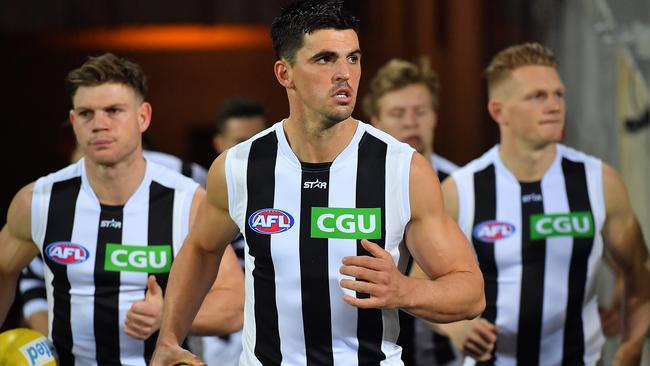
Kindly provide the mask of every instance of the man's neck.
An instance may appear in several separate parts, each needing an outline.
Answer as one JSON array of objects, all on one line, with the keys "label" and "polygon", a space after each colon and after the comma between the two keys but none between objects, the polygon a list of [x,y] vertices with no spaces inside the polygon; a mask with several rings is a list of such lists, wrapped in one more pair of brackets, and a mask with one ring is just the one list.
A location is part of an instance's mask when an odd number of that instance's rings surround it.
[{"label": "man's neck", "polygon": [[502,141],[499,147],[499,157],[508,170],[513,174],[518,181],[523,182],[533,182],[541,180],[544,175],[548,170],[553,162],[557,153],[557,143],[551,143],[540,148],[535,149],[527,148],[519,144],[509,143]]},{"label": "man's neck", "polygon": [[109,166],[98,164],[85,158],[85,166],[89,183],[101,203],[108,205],[124,205],[137,189],[144,178],[146,167],[146,163],[141,152],[117,164]]},{"label": "man's neck", "polygon": [[290,117],[284,121],[284,131],[292,150],[301,162],[315,163],[328,162],[332,162],[345,148],[350,142],[355,134],[358,122],[351,118],[347,119],[327,128],[324,124],[312,123],[306,120],[293,119]]}]

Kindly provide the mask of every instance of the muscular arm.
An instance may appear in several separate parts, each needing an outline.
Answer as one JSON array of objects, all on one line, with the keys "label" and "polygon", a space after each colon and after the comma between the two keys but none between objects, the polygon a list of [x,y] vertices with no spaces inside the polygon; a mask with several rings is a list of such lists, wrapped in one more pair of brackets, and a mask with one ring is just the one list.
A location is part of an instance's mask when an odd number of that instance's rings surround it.
[{"label": "muscular arm", "polygon": [[402,308],[415,315],[433,321],[442,323],[473,318],[483,310],[485,305],[482,276],[468,242],[461,230],[445,211],[438,180],[428,161],[417,153],[412,159],[410,178],[410,198],[412,217],[406,231],[406,243],[416,263],[431,280],[410,278],[413,287],[409,292],[408,304]]},{"label": "muscular arm", "polygon": [[[204,297],[213,283],[219,271],[222,256],[228,261],[228,267],[234,258],[224,255],[229,243],[239,231],[228,214],[227,195],[224,170],[225,154],[222,154],[215,162],[209,172],[208,185],[208,192],[205,199],[199,206],[194,222],[182,248],[172,266],[164,302],[162,323],[158,343],[158,348],[170,345],[175,346],[184,339]],[[225,286],[233,291],[229,293],[238,298],[231,301],[240,305],[243,301],[243,291],[234,291],[235,284],[243,279],[235,281]],[[228,276],[242,276],[241,272],[230,271]],[[199,322],[205,318],[202,314]]]},{"label": "muscular arm", "polygon": [[[432,328],[437,331],[448,336],[456,347],[464,353],[480,361],[489,360],[497,338],[498,330],[495,325],[482,318],[477,318],[472,320],[465,320],[443,324],[431,324]],[[459,197],[454,177],[450,177],[445,180],[441,186],[445,209],[450,217],[457,221],[458,217]],[[427,276],[419,267],[414,265],[410,276],[424,278]]]},{"label": "muscular arm", "polygon": [[416,262],[424,271],[428,278],[418,278],[405,276],[398,272],[390,255],[376,244],[362,240],[362,244],[374,257],[365,256],[349,257],[344,259],[341,273],[354,277],[357,281],[345,279],[341,281],[341,285],[352,290],[370,294],[370,298],[360,299],[349,296],[344,297],[345,301],[355,306],[366,308],[400,308],[426,320],[434,322],[448,322],[472,318],[482,311],[485,305],[483,290],[483,280],[475,259],[467,241],[457,225],[444,211],[438,180],[429,162],[418,153],[412,157],[410,173],[410,192],[411,219],[406,229],[405,237],[407,245]]},{"label": "muscular arm", "polygon": [[639,223],[630,205],[628,194],[620,176],[614,169],[603,163],[603,184],[605,197],[606,217],[602,233],[606,245],[616,265],[620,270],[623,276],[624,286],[624,322],[623,339],[616,356],[616,361],[618,365],[638,364],[640,358],[644,340],[650,325],[650,284],[648,280],[650,276],[650,261]]},{"label": "muscular arm", "polygon": [[17,282],[21,269],[29,263],[32,258],[38,255],[38,250],[31,238],[31,196],[33,189],[33,184],[30,184],[19,191],[13,199],[8,212],[7,219],[7,223],[0,232],[0,276],[0,323],[4,323],[8,311],[14,300]]}]

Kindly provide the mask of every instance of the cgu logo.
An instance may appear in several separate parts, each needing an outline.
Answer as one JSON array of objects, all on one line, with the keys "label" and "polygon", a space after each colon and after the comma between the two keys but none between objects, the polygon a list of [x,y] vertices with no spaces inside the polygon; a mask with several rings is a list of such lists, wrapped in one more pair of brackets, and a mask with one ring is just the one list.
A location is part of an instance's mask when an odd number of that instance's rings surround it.
[{"label": "cgu logo", "polygon": [[316,238],[370,239],[381,239],[381,208],[343,208],[313,207],[311,218],[311,237]]},{"label": "cgu logo", "polygon": [[474,237],[484,242],[489,243],[499,240],[504,239],[512,235],[515,231],[515,226],[509,223],[495,220],[488,220],[480,223],[474,227],[473,234]]},{"label": "cgu logo", "polygon": [[269,208],[261,209],[255,212],[249,217],[248,222],[249,227],[256,232],[262,234],[277,234],[288,230],[294,225],[294,218],[288,213],[279,209]]},{"label": "cgu logo", "polygon": [[106,253],[104,266],[106,271],[120,272],[124,271],[133,272],[160,273],[168,273],[171,267],[171,261],[172,255],[170,245],[161,245],[141,246],[107,243],[106,248]]},{"label": "cgu logo", "polygon": [[541,214],[531,215],[530,219],[531,239],[534,240],[544,239],[550,237],[564,236],[584,238],[593,237],[594,233],[593,219],[591,212],[586,211],[582,212],[574,212],[563,214]]},{"label": "cgu logo", "polygon": [[48,245],[45,250],[46,255],[52,260],[57,263],[64,265],[81,263],[85,261],[89,258],[89,251],[84,247],[78,244],[60,241],[58,242],[54,242]]}]

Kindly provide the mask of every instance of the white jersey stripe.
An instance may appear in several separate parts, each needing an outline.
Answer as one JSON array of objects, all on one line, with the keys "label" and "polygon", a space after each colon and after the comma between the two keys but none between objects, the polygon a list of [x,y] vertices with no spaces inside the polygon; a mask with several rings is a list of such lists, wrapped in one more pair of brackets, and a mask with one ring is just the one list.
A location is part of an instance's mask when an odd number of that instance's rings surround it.
[{"label": "white jersey stripe", "polygon": [[[73,350],[75,357],[76,365],[88,365],[96,361],[95,338],[93,323],[94,313],[94,299],[95,289],[93,275],[95,271],[95,256],[90,256],[86,261],[73,265],[67,265],[68,279],[71,287],[70,294],[70,324],[74,341]],[[96,253],[99,222],[100,222],[100,212],[97,208],[99,204],[95,196],[90,194],[83,187],[83,183],[77,199],[71,241],[84,247],[91,253]]]},{"label": "white jersey stripe", "polygon": [[[569,276],[570,261],[573,245],[572,241],[568,243],[565,237],[551,237],[546,239],[545,283],[543,302],[541,349],[562,349],[564,338],[564,328],[567,303],[558,299],[567,299],[567,286],[559,285],[566,283]],[[564,176],[560,164],[554,163],[541,181],[542,197],[550,197],[555,195],[555,199],[547,199],[543,201],[545,213],[554,213],[569,212],[570,210],[566,194]],[[539,355],[539,365],[559,365],[562,361],[562,352],[550,352]]]},{"label": "white jersey stripe", "polygon": [[[120,328],[119,337],[121,345],[121,354],[120,361],[124,364],[143,364],[142,356],[145,354],[144,342],[132,342],[132,338],[125,333],[123,325],[128,311],[132,303],[143,299],[145,295],[141,285],[135,285],[145,283],[148,277],[147,273],[137,272],[121,272],[119,315]],[[123,211],[122,232],[122,244],[144,246],[149,242],[148,231],[142,229],[148,227],[149,219],[149,210],[139,212],[138,207],[149,207],[149,202],[150,184],[145,187],[140,187],[146,189],[146,191],[132,197],[125,206]]]},{"label": "white jersey stripe", "polygon": [[280,164],[281,158],[278,156],[275,168],[275,190],[273,207],[290,213],[295,221],[292,229],[276,234],[270,235],[271,243],[271,254],[275,270],[276,300],[278,311],[278,319],[279,335],[281,340],[280,347],[284,363],[291,365],[306,364],[305,333],[303,326],[303,312],[285,312],[280,310],[294,307],[297,299],[301,298],[301,291],[300,286],[295,286],[289,279],[294,276],[301,277],[300,250],[299,246],[292,244],[300,241],[300,200],[296,199],[294,190],[289,190],[285,187],[300,186],[302,178],[299,171],[292,169],[286,169],[284,165]]},{"label": "white jersey stripe", "polygon": [[[354,366],[358,365],[358,357],[351,357],[348,350],[352,349],[356,355],[359,343],[357,338],[349,335],[356,334],[357,318],[357,313],[346,311],[349,305],[343,301],[344,294],[355,298],[356,294],[353,290],[343,289],[339,284],[339,280],[352,278],[339,273],[341,264],[339,258],[356,255],[356,240],[329,238],[328,243],[328,255],[330,259],[328,262],[330,278],[334,279],[330,283],[330,304],[332,316],[332,350],[335,365],[346,365]],[[348,207],[350,202],[356,202],[356,172],[358,152],[354,150],[348,160],[338,162],[336,168],[329,173],[334,176],[329,180],[329,207]]]},{"label": "white jersey stripe", "polygon": [[[517,360],[506,355],[516,354],[517,340],[517,330],[519,326],[519,302],[512,299],[519,299],[521,294],[520,279],[522,275],[522,267],[513,263],[521,262],[522,250],[518,244],[521,240],[522,230],[516,229],[512,235],[494,242],[495,254],[495,260],[498,272],[497,299],[497,314],[496,323],[500,326],[499,339],[497,343],[498,361],[504,365],[515,365]],[[512,176],[501,164],[495,163],[496,195],[496,217],[497,221],[518,226],[521,219],[521,201],[512,198],[507,192],[517,198],[520,194],[520,187],[518,183],[512,180]]]}]

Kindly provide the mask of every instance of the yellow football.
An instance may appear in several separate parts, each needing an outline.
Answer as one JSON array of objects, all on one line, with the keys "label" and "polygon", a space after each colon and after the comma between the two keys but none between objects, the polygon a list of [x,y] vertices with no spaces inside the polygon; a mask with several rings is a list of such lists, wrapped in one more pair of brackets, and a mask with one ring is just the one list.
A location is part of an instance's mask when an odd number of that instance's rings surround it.
[{"label": "yellow football", "polygon": [[47,338],[37,331],[25,328],[19,328],[6,331],[0,334],[0,366],[58,366],[56,353],[53,345]]}]

